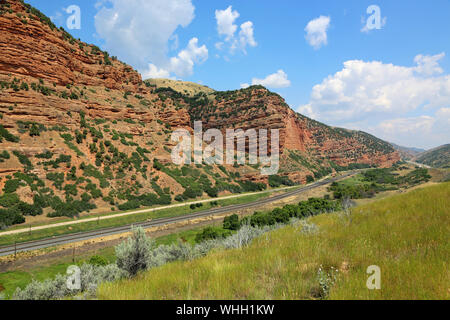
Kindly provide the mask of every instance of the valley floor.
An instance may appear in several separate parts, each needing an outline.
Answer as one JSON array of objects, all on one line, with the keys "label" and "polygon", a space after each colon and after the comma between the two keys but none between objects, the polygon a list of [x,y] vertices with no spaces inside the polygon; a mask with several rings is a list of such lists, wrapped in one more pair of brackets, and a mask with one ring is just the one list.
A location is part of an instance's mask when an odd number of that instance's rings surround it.
[{"label": "valley floor", "polygon": [[[450,250],[450,182],[412,190],[405,194],[396,195],[356,207],[348,215],[340,213],[311,217],[308,222],[318,225],[318,233],[304,234],[300,225],[287,227],[273,232],[254,241],[249,247],[238,250],[216,251],[203,258],[187,262],[177,262],[143,273],[136,278],[102,285],[97,293],[100,299],[317,299],[321,298],[336,299],[450,299],[450,276],[448,269]],[[366,285],[368,278],[367,267],[377,265],[381,271],[381,290],[369,290]]]}]

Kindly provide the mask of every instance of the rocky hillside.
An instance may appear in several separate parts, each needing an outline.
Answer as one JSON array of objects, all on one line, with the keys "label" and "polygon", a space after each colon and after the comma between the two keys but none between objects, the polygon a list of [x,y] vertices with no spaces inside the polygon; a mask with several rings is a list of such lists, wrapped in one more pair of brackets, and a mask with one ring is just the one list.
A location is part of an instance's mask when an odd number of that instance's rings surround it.
[{"label": "rocky hillside", "polygon": [[436,168],[450,168],[450,144],[444,145],[420,154],[414,158],[414,161]]},{"label": "rocky hillside", "polygon": [[[230,128],[247,130],[253,128],[280,129],[280,147],[283,153],[282,170],[284,174],[305,178],[309,174],[320,176],[320,172],[328,169],[337,170],[344,168],[362,166],[389,166],[400,160],[399,155],[390,144],[366,133],[358,131],[330,127],[294,112],[278,94],[269,91],[261,86],[255,86],[245,89],[233,91],[208,93],[203,91],[192,97],[188,97],[175,89],[180,85],[174,85],[170,87],[160,87],[156,89],[162,99],[172,99],[189,111],[191,123],[196,120],[202,121],[205,129],[214,128],[220,129],[224,132]],[[301,171],[302,175],[298,175]]]},{"label": "rocky hillside", "polygon": [[129,66],[117,60],[93,45],[88,45],[74,38],[62,28],[57,29],[50,19],[29,5],[17,0],[3,0],[1,4],[0,27],[1,36],[0,41],[0,47],[2,54],[0,60],[0,69],[3,74],[9,74],[37,79],[41,79],[53,84],[64,86],[72,84],[95,86],[102,86],[110,89],[135,90],[137,85],[141,83],[141,76]]},{"label": "rocky hillside", "polygon": [[[270,186],[290,185],[296,182],[305,183],[339,170],[370,166],[389,166],[401,159],[389,144],[365,133],[329,127],[297,114],[289,108],[281,97],[259,86],[237,91],[219,92],[198,85],[160,81],[142,81],[140,75],[129,66],[96,47],[75,39],[61,28],[56,28],[49,19],[36,9],[18,0],[1,0],[0,8],[0,227],[24,222],[24,217],[42,215],[43,219],[84,214],[97,211],[124,210],[207,196],[214,197],[222,194],[261,190]],[[280,128],[282,159],[280,176],[262,177],[258,165],[212,166],[204,165],[177,167],[170,163],[170,154],[174,144],[170,139],[172,131],[177,128],[191,129],[194,120],[203,120],[206,128],[243,128]]]}]

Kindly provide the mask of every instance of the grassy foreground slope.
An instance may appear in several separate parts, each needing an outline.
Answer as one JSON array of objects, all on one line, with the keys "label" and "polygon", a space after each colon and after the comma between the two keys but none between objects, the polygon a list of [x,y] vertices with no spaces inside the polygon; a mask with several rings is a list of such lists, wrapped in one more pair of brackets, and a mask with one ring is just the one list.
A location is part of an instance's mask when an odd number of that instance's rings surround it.
[{"label": "grassy foreground slope", "polygon": [[[317,274],[321,265],[324,270],[329,270],[333,267],[339,269],[337,280],[330,290],[329,299],[450,299],[450,276],[448,272],[448,265],[450,254],[450,183],[444,183],[384,199],[355,208],[349,216],[342,214],[321,215],[309,219],[319,227],[318,233],[306,234],[301,232],[302,226],[290,226],[273,232],[254,241],[251,246],[240,250],[218,251],[198,260],[174,263],[143,273],[135,279],[106,284],[99,288],[98,297],[102,299],[309,299],[317,297],[316,293],[320,290]],[[367,290],[366,283],[368,276],[366,270],[371,264],[381,267],[381,290]]]}]

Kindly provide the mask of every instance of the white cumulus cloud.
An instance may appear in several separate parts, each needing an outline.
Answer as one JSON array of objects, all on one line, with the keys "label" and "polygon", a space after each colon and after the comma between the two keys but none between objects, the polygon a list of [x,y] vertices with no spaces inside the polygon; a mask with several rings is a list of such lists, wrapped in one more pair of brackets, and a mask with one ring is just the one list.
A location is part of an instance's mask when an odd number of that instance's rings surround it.
[{"label": "white cumulus cloud", "polygon": [[398,142],[413,146],[415,136],[427,132],[432,132],[427,136],[436,139],[450,140],[450,130],[443,131],[443,118],[448,122],[448,114],[447,110],[450,105],[450,75],[442,75],[443,71],[437,62],[446,55],[442,53],[434,56],[422,55],[417,55],[414,60],[416,65],[409,67],[387,64],[377,61],[367,62],[359,60],[346,61],[342,70],[328,77],[313,87],[309,103],[298,108],[299,112],[329,124],[357,128],[369,131],[384,138],[392,135],[395,141],[395,136],[399,137]]},{"label": "white cumulus cloud", "polygon": [[260,85],[271,88],[282,88],[289,87],[291,84],[290,80],[288,79],[288,75],[282,70],[278,70],[276,73],[268,75],[267,77],[263,79],[253,78],[252,81],[252,85]]},{"label": "white cumulus cloud", "polygon": [[154,78],[152,79],[161,78],[170,78],[170,72],[167,70],[166,70],[159,68],[153,64],[149,64],[148,69],[143,71],[142,74],[143,79],[147,79]]},{"label": "white cumulus cloud", "polygon": [[[224,41],[218,42],[214,46],[219,50],[223,50],[226,43],[230,53],[234,53],[238,49],[245,53],[248,46],[252,47],[256,47],[257,45],[254,34],[254,26],[252,21],[249,21],[242,23],[239,28],[235,21],[240,17],[239,11],[233,10],[232,6],[230,6],[224,10],[216,10],[215,15],[217,26],[218,36],[224,37]],[[238,29],[239,29],[239,33],[237,34]]]},{"label": "white cumulus cloud", "polygon": [[248,22],[243,23],[240,28],[239,36],[241,47],[245,49],[247,45],[252,46],[250,47],[255,47],[257,46],[257,42],[255,41],[253,23],[250,21],[246,21]]},{"label": "white cumulus cloud", "polygon": [[[134,66],[145,75],[168,76],[168,72],[172,72],[178,75],[188,75],[192,73],[193,63],[204,60],[206,46],[198,47],[196,38],[191,39],[186,49],[181,51],[176,57],[168,58],[169,46],[173,49],[178,48],[178,38],[175,32],[178,27],[187,27],[195,17],[194,12],[195,8],[190,0],[100,0],[96,5],[98,11],[95,17],[95,24],[97,35],[105,41],[104,48],[120,58]],[[174,65],[180,68],[175,70]]]},{"label": "white cumulus cloud", "polygon": [[405,134],[409,135],[411,134],[415,134],[420,130],[423,134],[430,133],[431,130],[435,122],[434,118],[430,116],[418,116],[420,117],[402,118],[398,118],[381,122],[378,126],[385,134],[394,135]]},{"label": "white cumulus cloud", "polygon": [[147,69],[142,72],[144,78],[168,78],[171,73],[172,73],[180,77],[189,76],[193,74],[194,65],[197,63],[201,64],[207,60],[209,55],[208,50],[205,45],[199,46],[197,38],[192,38],[189,42],[188,47],[179,52],[179,53],[176,57],[172,57],[168,63],[165,68],[159,68],[153,64],[149,64]]},{"label": "white cumulus cloud", "polygon": [[447,124],[437,117],[438,113],[433,116],[424,115],[415,117],[401,118],[396,118],[383,121],[375,127],[368,129],[380,137],[386,140],[399,143],[406,146],[415,146],[428,149],[450,142],[448,130],[448,116],[447,119]]},{"label": "white cumulus cloud", "polygon": [[330,17],[326,16],[320,16],[320,17],[310,21],[305,28],[306,35],[305,37],[308,43],[316,50],[327,44],[328,42],[327,32],[330,25],[330,21],[331,21]]},{"label": "white cumulus cloud", "polygon": [[232,6],[230,6],[224,10],[216,10],[215,15],[217,23],[217,27],[219,35],[223,35],[226,37],[226,41],[230,41],[233,38],[238,27],[235,23],[235,21],[240,15],[238,12],[232,9]]},{"label": "white cumulus cloud", "polygon": [[198,38],[192,38],[189,42],[187,48],[183,50],[179,53],[177,57],[171,57],[170,62],[169,70],[179,76],[184,76],[193,74],[193,68],[195,63],[201,63],[205,62],[208,58],[208,50],[205,45],[198,46]]},{"label": "white cumulus cloud", "polygon": [[436,113],[436,115],[439,121],[442,121],[445,125],[449,126],[446,128],[450,128],[450,107],[446,107],[448,108],[440,108]]},{"label": "white cumulus cloud", "polygon": [[415,69],[416,72],[423,75],[430,76],[436,74],[441,74],[443,73],[443,69],[441,68],[439,64],[439,60],[443,59],[445,57],[445,53],[444,52],[439,54],[431,56],[425,55],[417,55],[414,60],[414,62],[418,65]]}]

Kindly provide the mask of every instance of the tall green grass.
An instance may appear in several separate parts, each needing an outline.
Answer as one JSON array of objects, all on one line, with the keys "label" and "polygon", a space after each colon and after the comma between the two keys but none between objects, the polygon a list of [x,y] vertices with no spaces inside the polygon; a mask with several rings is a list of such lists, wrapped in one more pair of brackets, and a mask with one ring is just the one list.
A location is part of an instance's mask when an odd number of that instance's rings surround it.
[{"label": "tall green grass", "polygon": [[[72,256],[68,256],[57,259],[49,264],[40,265],[22,270],[17,270],[0,273],[0,295],[3,294],[5,298],[10,298],[18,286],[23,290],[34,279],[41,281],[54,278],[58,274],[66,274],[68,267],[74,264],[72,260]],[[196,228],[182,231],[155,238],[156,245],[169,245],[181,241],[185,241],[191,244],[195,244],[196,235],[202,230],[201,226]],[[96,251],[94,253],[87,253],[80,256],[76,255],[75,258],[75,264],[79,266],[85,263],[88,263],[90,258],[95,255],[103,258],[110,263],[116,262],[116,259],[114,247],[107,247]]]},{"label": "tall green grass", "polygon": [[[334,267],[340,270],[336,283],[332,286],[327,299],[450,299],[450,276],[448,270],[450,254],[450,182],[383,199],[353,209],[350,215],[339,213],[314,217],[308,220],[319,227],[319,232],[314,234],[303,234],[300,226],[290,226],[273,232],[254,241],[251,246],[244,249],[214,252],[203,258],[187,262],[178,262],[148,271],[131,280],[103,284],[98,291],[99,299],[315,299],[320,288],[317,273],[321,265],[324,271]],[[381,290],[369,290],[366,286],[367,277],[366,270],[371,264],[381,267]]]}]

